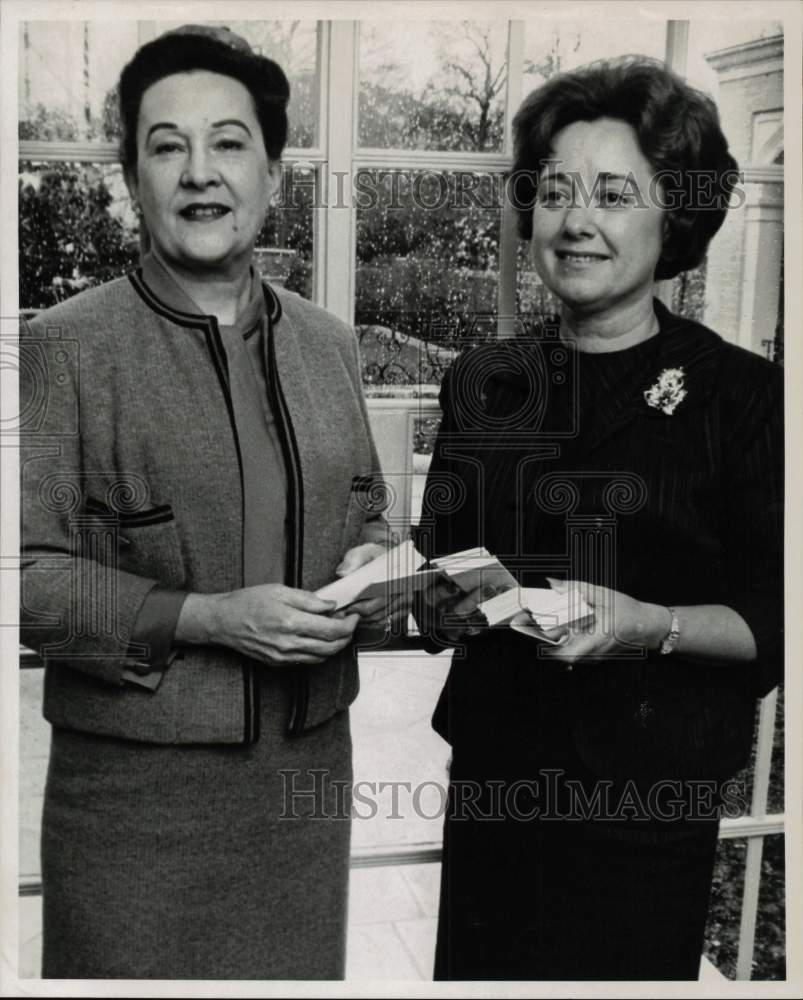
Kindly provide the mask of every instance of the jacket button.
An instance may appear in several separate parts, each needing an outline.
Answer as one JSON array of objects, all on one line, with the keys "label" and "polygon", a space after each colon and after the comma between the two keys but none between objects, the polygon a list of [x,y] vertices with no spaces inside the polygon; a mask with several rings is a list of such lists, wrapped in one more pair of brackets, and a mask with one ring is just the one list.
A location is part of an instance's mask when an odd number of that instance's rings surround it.
[{"label": "jacket button", "polygon": [[134,661],[131,666],[135,673],[141,676],[148,675],[151,671],[151,665],[142,661]]}]

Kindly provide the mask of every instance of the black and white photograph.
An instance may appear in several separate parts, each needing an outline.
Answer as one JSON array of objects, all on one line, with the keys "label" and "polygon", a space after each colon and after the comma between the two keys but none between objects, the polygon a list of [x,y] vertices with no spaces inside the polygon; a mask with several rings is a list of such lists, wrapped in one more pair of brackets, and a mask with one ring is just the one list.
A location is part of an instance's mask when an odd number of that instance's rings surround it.
[{"label": "black and white photograph", "polygon": [[801,987],[801,574],[801,171],[801,5],[797,2],[362,2],[2,0],[0,402],[2,738],[0,996],[799,996]]}]

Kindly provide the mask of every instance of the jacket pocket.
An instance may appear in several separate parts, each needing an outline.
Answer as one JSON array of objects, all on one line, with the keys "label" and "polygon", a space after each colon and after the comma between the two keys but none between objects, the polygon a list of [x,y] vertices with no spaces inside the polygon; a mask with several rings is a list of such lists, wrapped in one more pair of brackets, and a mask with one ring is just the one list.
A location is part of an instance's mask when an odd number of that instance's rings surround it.
[{"label": "jacket pocket", "polygon": [[355,476],[352,480],[346,511],[341,549],[343,553],[358,543],[366,518],[372,513],[379,500],[380,504],[384,499],[384,485],[368,476]]},{"label": "jacket pocket", "polygon": [[86,513],[106,517],[111,517],[121,525],[132,527],[144,526],[166,522],[174,520],[174,514],[172,508],[168,503],[135,511],[121,511],[110,506],[105,502],[88,495],[84,500],[84,508]]},{"label": "jacket pocket", "polygon": [[117,511],[105,503],[92,497],[87,497],[83,503],[86,514],[99,517],[116,530],[117,569],[155,580],[165,589],[182,589],[187,582],[180,536],[172,507],[168,503],[136,511]]}]

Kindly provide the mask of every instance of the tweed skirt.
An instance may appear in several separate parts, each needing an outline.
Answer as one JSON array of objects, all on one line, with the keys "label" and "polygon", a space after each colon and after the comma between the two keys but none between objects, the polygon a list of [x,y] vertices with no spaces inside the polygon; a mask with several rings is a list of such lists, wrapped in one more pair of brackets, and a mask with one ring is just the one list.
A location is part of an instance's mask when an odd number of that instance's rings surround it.
[{"label": "tweed skirt", "polygon": [[290,701],[286,675],[266,670],[261,675],[261,737],[254,745],[244,746],[142,744],[57,729],[53,731],[42,826],[43,919],[43,978],[267,979],[340,979],[344,977],[351,797],[351,745],[348,711],[297,737],[285,733]]}]

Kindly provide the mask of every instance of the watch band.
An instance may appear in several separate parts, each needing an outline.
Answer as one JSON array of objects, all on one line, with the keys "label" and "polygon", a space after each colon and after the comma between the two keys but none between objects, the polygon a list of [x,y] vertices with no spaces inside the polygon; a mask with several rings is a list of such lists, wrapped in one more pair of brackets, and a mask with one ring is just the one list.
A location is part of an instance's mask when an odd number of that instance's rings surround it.
[{"label": "watch band", "polygon": [[679,627],[679,621],[675,609],[671,607],[667,608],[671,615],[671,619],[670,630],[664,639],[663,639],[659,648],[659,653],[662,655],[670,654],[675,648],[679,639],[680,632]]}]

